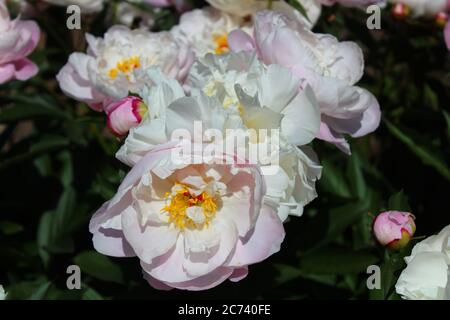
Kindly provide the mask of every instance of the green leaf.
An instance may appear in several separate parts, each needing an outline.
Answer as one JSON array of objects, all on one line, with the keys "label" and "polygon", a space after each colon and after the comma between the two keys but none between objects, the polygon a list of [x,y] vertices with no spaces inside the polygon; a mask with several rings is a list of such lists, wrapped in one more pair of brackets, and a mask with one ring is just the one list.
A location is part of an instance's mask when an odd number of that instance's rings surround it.
[{"label": "green leaf", "polygon": [[9,123],[16,122],[21,120],[30,119],[38,117],[52,117],[62,119],[70,119],[70,115],[64,110],[54,105],[55,102],[46,97],[38,96],[29,97],[25,96],[15,96],[13,97],[7,97],[15,102],[13,106],[1,109],[0,110],[0,123]]},{"label": "green leaf", "polygon": [[30,296],[29,300],[44,300],[52,284],[51,282],[46,282],[39,286],[35,292]]},{"label": "green leaf", "polygon": [[60,175],[61,182],[64,187],[67,188],[70,186],[73,180],[73,171],[72,158],[71,154],[67,151],[63,151],[58,155],[58,159],[62,164],[62,169]]},{"label": "green leaf", "polygon": [[329,215],[329,222],[328,227],[327,234],[325,238],[322,243],[325,243],[335,239],[341,234],[352,224],[360,219],[362,215],[367,214],[369,209],[370,203],[370,194],[364,198],[355,202],[347,204],[343,206],[331,209],[330,208]]},{"label": "green leaf", "polygon": [[424,101],[425,105],[430,107],[430,108],[434,110],[438,110],[439,108],[439,100],[438,96],[431,87],[427,84],[425,84],[424,87],[423,91],[424,95]]},{"label": "green leaf", "polygon": [[60,198],[56,209],[51,211],[46,212],[42,215],[38,226],[37,241],[39,249],[39,253],[46,267],[48,265],[50,258],[50,254],[55,253],[71,253],[73,250],[73,241],[70,234],[72,230],[72,225],[74,210],[76,203],[76,195],[74,190],[70,187],[65,189]]},{"label": "green leaf", "polygon": [[328,160],[323,160],[322,164],[323,166],[323,171],[322,178],[319,182],[321,187],[328,192],[339,196],[343,198],[351,198],[351,192],[346,182],[345,178],[340,169],[335,166]]},{"label": "green leaf", "polygon": [[121,268],[110,259],[109,258],[94,251],[84,251],[78,255],[74,258],[74,262],[80,267],[82,271],[91,276],[97,279],[102,280],[108,282],[112,282],[122,284],[124,283],[124,276]]},{"label": "green leaf", "polygon": [[362,169],[361,161],[358,152],[354,151],[350,159],[347,170],[347,174],[349,178],[352,191],[352,194],[356,195],[359,200],[367,196],[367,189]]},{"label": "green leaf", "polygon": [[356,251],[344,248],[326,248],[308,253],[302,256],[301,257],[301,272],[307,274],[348,274],[365,272],[368,266],[375,264],[379,261],[379,257],[366,251]]},{"label": "green leaf", "polygon": [[14,235],[23,231],[24,230],[23,226],[17,223],[9,221],[0,221],[0,232],[7,236]]},{"label": "green leaf", "polygon": [[104,299],[98,292],[91,288],[89,288],[85,290],[82,296],[82,300],[104,300]]},{"label": "green leaf", "polygon": [[19,163],[33,159],[51,151],[63,148],[69,146],[70,141],[66,138],[59,136],[52,135],[48,135],[42,137],[39,142],[36,143],[31,146],[28,152],[11,157],[0,162],[0,171],[5,170]]},{"label": "green leaf", "polygon": [[450,114],[444,110],[443,113],[447,126],[447,137],[450,142]]},{"label": "green leaf", "polygon": [[384,122],[391,133],[394,136],[408,147],[412,153],[419,157],[423,162],[425,164],[430,166],[434,168],[444,177],[450,181],[450,171],[446,163],[425,147],[417,144],[413,139],[408,136],[401,130],[389,121],[384,118]]},{"label": "green leaf", "polygon": [[404,194],[403,190],[402,190],[397,193],[391,196],[388,201],[388,210],[395,210],[399,211],[410,212],[411,210],[408,200],[407,196]]},{"label": "green leaf", "polygon": [[300,277],[301,273],[300,269],[289,265],[281,264],[275,264],[274,266],[277,270],[278,271],[278,275],[275,279],[276,283],[280,285],[284,283],[288,282],[297,278]]},{"label": "green leaf", "polygon": [[287,0],[288,4],[292,6],[295,10],[299,11],[308,21],[310,21],[309,16],[308,18],[307,12],[303,5],[297,0]]}]

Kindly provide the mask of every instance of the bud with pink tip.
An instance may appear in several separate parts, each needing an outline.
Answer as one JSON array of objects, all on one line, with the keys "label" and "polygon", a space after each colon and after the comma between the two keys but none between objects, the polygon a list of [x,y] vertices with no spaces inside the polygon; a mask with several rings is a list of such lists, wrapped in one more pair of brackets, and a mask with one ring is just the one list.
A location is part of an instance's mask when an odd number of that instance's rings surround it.
[{"label": "bud with pink tip", "polygon": [[129,96],[127,97],[109,104],[105,107],[105,111],[107,115],[107,126],[109,127],[113,134],[120,137],[126,135],[131,128],[137,126],[141,122],[143,117],[147,111],[147,107],[140,98],[133,96]]},{"label": "bud with pink tip", "polygon": [[374,234],[379,243],[392,249],[397,250],[404,248],[410,241],[416,229],[414,221],[414,217],[410,212],[388,211],[379,214],[375,219],[373,226]]},{"label": "bud with pink tip", "polygon": [[404,19],[410,16],[411,12],[411,11],[410,7],[405,4],[401,3],[398,3],[393,6],[392,11],[393,16],[398,19]]}]

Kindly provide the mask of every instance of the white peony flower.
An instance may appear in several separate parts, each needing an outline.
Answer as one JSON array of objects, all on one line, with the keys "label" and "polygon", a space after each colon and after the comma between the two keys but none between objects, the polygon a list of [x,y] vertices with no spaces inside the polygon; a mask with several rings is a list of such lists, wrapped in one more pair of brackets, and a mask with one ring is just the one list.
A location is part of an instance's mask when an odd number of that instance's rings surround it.
[{"label": "white peony flower", "polygon": [[437,235],[432,236],[418,243],[413,249],[411,255],[405,258],[407,266],[402,272],[396,284],[396,292],[405,299],[414,300],[450,300],[450,225],[445,228]]},{"label": "white peony flower", "polygon": [[278,65],[265,66],[253,54],[241,52],[220,56],[209,54],[193,65],[187,82],[188,86],[203,88],[203,92],[209,96],[215,96],[219,98],[223,106],[239,118],[247,129],[280,129],[281,139],[280,169],[276,175],[264,175],[267,184],[266,203],[277,208],[281,219],[285,220],[288,214],[300,216],[303,212],[303,207],[316,197],[315,186],[315,181],[320,178],[321,170],[313,151],[308,149],[307,153],[297,147],[311,142],[318,131],[320,122],[319,108],[312,90],[308,87],[299,91],[301,79],[293,75],[289,70]]},{"label": "white peony flower", "polygon": [[224,131],[228,129],[280,129],[280,159],[278,172],[273,175],[266,175],[267,192],[265,202],[278,210],[279,216],[284,220],[288,214],[301,215],[304,206],[316,197],[315,181],[320,178],[321,169],[312,150],[305,147],[300,150],[296,145],[305,145],[315,137],[319,128],[320,118],[317,104],[310,88],[299,91],[299,79],[291,74],[288,70],[277,65],[265,66],[256,59],[254,55],[242,52],[238,54],[216,55],[209,54],[194,66],[188,82],[192,92],[191,98],[186,98],[180,85],[173,80],[158,80],[154,71],[149,73],[153,83],[159,83],[159,85],[144,89],[141,93],[146,105],[150,106],[148,116],[138,127],[131,129],[126,141],[116,156],[123,162],[131,166],[135,164],[148,152],[159,144],[168,141],[171,132],[178,128],[191,128],[194,121],[202,121],[204,129],[215,128]]},{"label": "white peony flower", "polygon": [[[311,29],[315,25],[321,13],[321,4],[315,0],[296,0],[305,10],[307,18],[302,14],[284,1],[273,1],[272,6],[272,10],[282,12],[300,21]],[[268,1],[254,0],[245,0],[241,1],[231,0],[207,0],[207,2],[217,9],[239,16],[245,16],[254,14],[259,11],[268,9]]]},{"label": "white peony flower", "polygon": [[49,3],[61,6],[65,6],[76,5],[80,7],[82,13],[92,13],[101,11],[103,8],[103,0],[43,0]]},{"label": "white peony flower", "polygon": [[177,42],[169,32],[154,33],[143,30],[131,30],[124,26],[114,26],[105,33],[104,38],[96,38],[91,35],[86,36],[89,46],[86,54],[80,53],[74,53],[70,56],[68,64],[61,70],[57,76],[61,89],[68,95],[78,100],[89,103],[95,109],[100,109],[95,105],[108,99],[116,100],[127,96],[129,92],[134,93],[140,91],[149,80],[147,76],[147,69],[153,66],[159,66],[167,76],[183,81],[189,70],[194,58],[192,51],[187,46]]},{"label": "white peony flower", "polygon": [[192,47],[197,56],[201,57],[208,53],[222,54],[229,52],[227,37],[230,32],[239,27],[250,34],[252,30],[250,22],[239,16],[234,15],[209,7],[190,11],[183,14],[180,19],[180,23],[172,28],[171,32],[176,39]]},{"label": "white peony flower", "polygon": [[0,300],[5,300],[7,295],[2,285],[0,285]]}]

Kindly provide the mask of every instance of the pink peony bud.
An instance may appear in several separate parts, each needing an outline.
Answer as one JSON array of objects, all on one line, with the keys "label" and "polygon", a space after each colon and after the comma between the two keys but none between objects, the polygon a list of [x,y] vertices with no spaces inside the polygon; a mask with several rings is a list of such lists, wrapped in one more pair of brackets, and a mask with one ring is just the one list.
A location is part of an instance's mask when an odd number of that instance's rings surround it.
[{"label": "pink peony bud", "polygon": [[410,16],[411,11],[409,7],[409,6],[406,5],[402,3],[398,3],[393,6],[392,13],[393,16],[398,19],[404,19]]},{"label": "pink peony bud", "polygon": [[440,13],[436,14],[435,19],[436,24],[440,27],[444,27],[447,23],[449,18],[448,14],[444,12],[438,12]]},{"label": "pink peony bud", "polygon": [[105,107],[105,111],[107,115],[107,125],[113,133],[115,135],[120,137],[126,135],[131,128],[137,126],[141,121],[143,117],[147,111],[147,107],[140,98],[132,96],[127,97],[109,104]]},{"label": "pink peony bud", "polygon": [[414,217],[411,213],[395,211],[388,211],[379,214],[375,219],[373,226],[374,234],[379,243],[392,249],[397,250],[405,247],[411,239],[416,229],[414,221]]}]

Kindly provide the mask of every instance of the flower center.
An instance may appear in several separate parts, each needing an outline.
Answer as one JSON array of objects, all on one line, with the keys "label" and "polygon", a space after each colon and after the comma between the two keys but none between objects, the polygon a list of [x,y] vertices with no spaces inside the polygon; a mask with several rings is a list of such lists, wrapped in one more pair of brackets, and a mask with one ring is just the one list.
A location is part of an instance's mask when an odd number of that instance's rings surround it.
[{"label": "flower center", "polygon": [[114,68],[112,68],[108,71],[108,75],[111,79],[115,79],[120,73],[124,74],[128,77],[129,73],[136,69],[141,67],[140,57],[136,56],[132,56],[132,57],[125,59],[119,61]]},{"label": "flower center", "polygon": [[169,223],[174,223],[177,228],[181,230],[185,228],[193,229],[197,228],[201,228],[204,226],[208,227],[211,221],[214,217],[217,209],[216,199],[207,192],[203,192],[198,195],[193,195],[185,185],[181,184],[177,184],[174,192],[166,194],[165,199],[167,203],[161,210],[162,213],[167,213],[169,216]]},{"label": "flower center", "polygon": [[213,38],[213,39],[216,46],[215,50],[215,54],[223,54],[229,52],[229,48],[227,38],[227,34],[225,33],[226,34],[216,35]]}]

